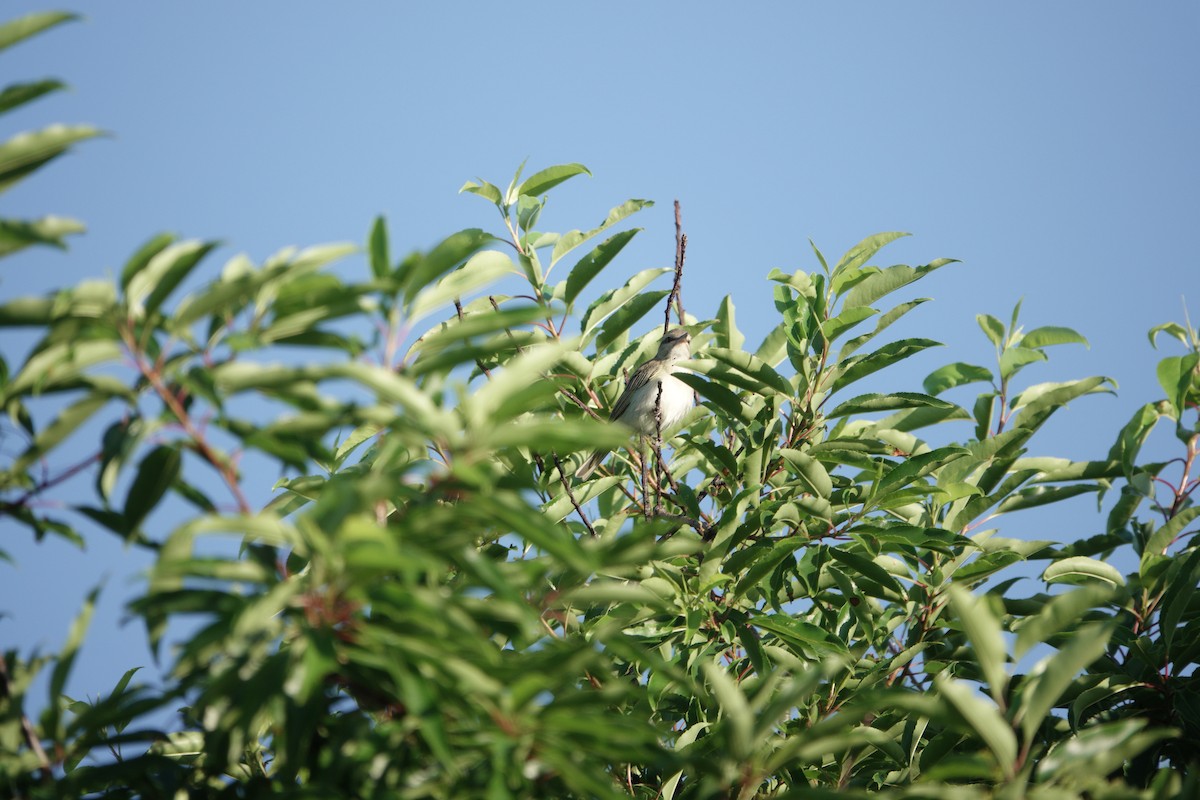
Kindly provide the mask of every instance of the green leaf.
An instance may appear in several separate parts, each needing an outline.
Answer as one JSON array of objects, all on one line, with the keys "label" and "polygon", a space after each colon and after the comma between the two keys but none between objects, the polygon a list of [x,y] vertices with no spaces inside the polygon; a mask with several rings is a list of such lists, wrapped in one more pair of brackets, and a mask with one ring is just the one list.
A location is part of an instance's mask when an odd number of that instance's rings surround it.
[{"label": "green leaf", "polygon": [[1013,408],[1021,408],[1020,414],[1010,420],[1013,427],[1023,427],[1031,431],[1037,430],[1054,411],[1064,407],[1072,400],[1084,395],[1113,390],[1105,387],[1113,385],[1111,379],[1099,375],[1062,383],[1049,383],[1031,387],[1012,401]]},{"label": "green leaf", "polygon": [[410,302],[419,291],[438,278],[461,264],[493,238],[481,229],[466,229],[447,237],[430,251],[399,270],[396,276],[403,288],[403,295],[406,303]]},{"label": "green leaf", "polygon": [[76,655],[85,637],[95,608],[95,604],[100,591],[100,587],[95,587],[89,592],[79,613],[72,624],[63,650],[58,654],[49,685],[49,702],[47,708],[49,723],[45,726],[49,737],[57,740],[62,739],[59,722],[63,695]]},{"label": "green leaf", "polygon": [[840,349],[836,360],[843,361],[890,326],[899,319],[918,306],[928,301],[928,298],[920,298],[898,305],[887,312],[880,317],[873,331],[850,339]]},{"label": "green leaf", "polygon": [[898,392],[890,395],[876,394],[866,394],[857,396],[841,403],[825,416],[832,419],[853,414],[916,408],[932,408],[950,410],[959,408],[953,404],[928,395],[906,392]]},{"label": "green leaf", "polygon": [[157,252],[139,269],[128,275],[126,294],[129,304],[136,314],[154,314],[170,294],[218,243],[191,240],[171,244]]},{"label": "green leaf", "polygon": [[933,271],[950,263],[955,263],[954,259],[938,259],[931,263],[915,268],[904,265],[897,265],[883,269],[856,284],[846,297],[843,303],[844,308],[870,305],[879,299],[923,277]]},{"label": "green leaf", "polygon": [[1159,625],[1162,635],[1163,642],[1169,653],[1172,649],[1177,634],[1185,634],[1185,640],[1193,640],[1187,628],[1181,625],[1182,620],[1192,607],[1195,599],[1196,586],[1200,586],[1200,548],[1191,548],[1171,561],[1162,583],[1166,586],[1163,596]]},{"label": "green leaf", "polygon": [[926,349],[941,346],[941,343],[927,339],[913,338],[900,340],[886,344],[870,354],[851,358],[832,373],[836,376],[830,391],[834,392],[866,376]]},{"label": "green leaf", "polygon": [[778,453],[794,470],[796,475],[812,494],[825,499],[829,499],[833,488],[831,478],[822,464],[810,455],[799,450],[787,448],[781,448]]},{"label": "green leaf", "polygon": [[1130,420],[1122,429],[1109,453],[1109,459],[1119,461],[1126,477],[1131,476],[1139,453],[1149,434],[1161,417],[1156,404],[1147,403],[1134,412]]},{"label": "green leaf", "polygon": [[1157,348],[1156,340],[1158,334],[1164,332],[1180,341],[1186,347],[1191,344],[1191,337],[1188,329],[1177,323],[1171,322],[1158,325],[1150,329],[1148,333],[1148,337],[1152,347]]},{"label": "green leaf", "polygon": [[710,661],[702,661],[701,666],[707,682],[720,707],[722,722],[729,726],[730,732],[725,740],[731,747],[730,756],[742,763],[752,757],[757,743],[752,735],[754,719],[748,702],[738,685],[723,667]]},{"label": "green leaf", "polygon": [[955,387],[977,382],[994,383],[994,378],[990,370],[977,366],[960,362],[956,362],[942,367],[929,374],[923,381],[923,387],[928,394],[936,395]]},{"label": "green leaf", "polygon": [[[1036,773],[1039,785],[1071,786],[1092,784],[1100,776],[1120,773],[1157,742],[1174,738],[1177,734],[1169,728],[1143,730],[1150,721],[1141,717],[1091,725],[1072,736],[1057,740],[1038,764]],[[1163,769],[1157,775],[1177,777],[1178,773],[1170,769]],[[1156,782],[1161,789],[1168,784],[1156,778]]]},{"label": "green leaf", "polygon": [[408,308],[410,321],[421,319],[449,302],[466,296],[514,272],[516,268],[511,258],[505,253],[494,250],[484,250],[474,254],[460,267],[448,273],[432,286],[428,286],[415,297]]},{"label": "green leaf", "polygon": [[875,309],[864,306],[846,308],[839,314],[820,323],[819,329],[826,342],[832,343],[844,333],[855,326],[878,313]]},{"label": "green leaf", "polygon": [[1002,379],[1007,379],[1013,376],[1023,367],[1033,362],[1048,360],[1043,351],[1017,346],[1006,348],[1002,353],[999,360],[999,371]]},{"label": "green leaf", "polygon": [[685,372],[675,373],[679,379],[690,386],[703,398],[709,401],[719,409],[725,413],[730,421],[748,425],[750,420],[746,417],[745,409],[742,402],[736,394],[717,381],[709,381],[695,374]]},{"label": "green leaf", "polygon": [[1200,354],[1190,354],[1182,357],[1170,357],[1160,360],[1156,370],[1158,381],[1175,410],[1174,419],[1178,421],[1183,412],[1187,408],[1189,395],[1194,393],[1194,388],[1200,381],[1197,376],[1197,366],[1200,361]]},{"label": "green leaf", "polygon": [[369,236],[369,243],[368,247],[371,272],[376,279],[383,279],[391,273],[391,268],[387,228],[385,219],[382,215],[375,218]]},{"label": "green leaf", "polygon": [[568,305],[572,304],[583,290],[600,271],[612,261],[615,257],[641,229],[637,228],[618,233],[602,242],[576,263],[567,277],[564,300]]},{"label": "green leaf", "polygon": [[75,144],[102,135],[100,130],[90,126],[72,126],[57,124],[39,130],[18,134],[0,145],[0,193],[6,191],[45,164],[66,152]]},{"label": "green leaf", "polygon": [[576,163],[552,166],[539,171],[522,182],[516,192],[517,196],[539,196],[555,186],[579,174],[586,174],[590,177],[591,173],[584,165]]},{"label": "green leaf", "polygon": [[471,398],[465,410],[469,421],[468,429],[483,431],[533,409],[531,400],[552,396],[556,390],[555,384],[546,378],[545,373],[564,358],[569,348],[561,343],[550,343],[530,348],[508,362],[500,372],[494,372],[490,380]]},{"label": "green leaf", "polygon": [[878,584],[880,588],[891,593],[893,598],[903,597],[904,593],[899,583],[881,566],[875,562],[859,554],[843,548],[835,547],[830,547],[828,551],[830,556],[835,560],[844,564],[851,569],[855,581],[861,585],[868,581]]},{"label": "green leaf", "polygon": [[70,13],[57,11],[35,12],[6,22],[0,25],[0,52],[28,38],[65,22],[72,21],[79,19],[78,15]]},{"label": "green leaf", "polygon": [[[903,232],[885,232],[872,235],[865,238],[845,253],[833,270],[831,286],[835,295],[840,295],[847,279],[856,277],[856,271],[862,267],[882,248],[893,241],[911,235]],[[813,244],[813,249],[822,265],[826,267],[824,258]]]},{"label": "green leaf", "polygon": [[539,452],[552,452],[562,454],[604,448],[614,448],[628,441],[629,429],[589,419],[557,419],[519,419],[509,423],[485,429],[472,443],[477,446],[499,449],[507,447],[522,447]]},{"label": "green leaf", "polygon": [[1049,565],[1043,573],[1042,579],[1048,583],[1088,584],[1094,581],[1100,581],[1114,587],[1125,586],[1125,581],[1121,574],[1110,564],[1083,556],[1073,556],[1056,561]]},{"label": "green leaf", "polygon": [[993,316],[986,314],[980,314],[975,317],[980,327],[991,342],[998,348],[1002,348],[1005,340],[1006,330],[1002,322]]},{"label": "green leaf", "polygon": [[503,201],[501,190],[496,186],[486,181],[481,180],[477,183],[468,180],[459,190],[459,194],[465,192],[475,194],[484,198],[501,207]]},{"label": "green leaf", "polygon": [[732,350],[742,350],[746,338],[737,328],[735,318],[735,308],[730,295],[725,295],[719,307],[713,329],[716,338],[715,342],[717,346]]},{"label": "green leaf", "polygon": [[756,357],[744,351],[727,349],[718,347],[710,347],[705,350],[704,354],[754,379],[763,387],[768,387],[786,398],[793,396],[794,390],[789,381],[767,364]]},{"label": "green leaf", "polygon": [[182,462],[182,458],[178,448],[161,444],[145,456],[139,465],[137,474],[126,498],[123,512],[129,533],[136,531],[150,512],[156,506],[179,476]]},{"label": "green leaf", "polygon": [[821,627],[784,614],[756,613],[750,620],[751,624],[772,634],[791,649],[802,654],[812,654],[843,653],[848,652],[845,644]]},{"label": "green leaf", "polygon": [[3,390],[4,403],[27,392],[43,392],[52,390],[71,383],[76,380],[87,367],[121,359],[124,353],[117,342],[106,339],[78,341],[61,341],[50,345],[30,356],[19,372]]},{"label": "green leaf", "polygon": [[550,269],[562,258],[581,244],[642,209],[653,206],[653,202],[648,200],[631,199],[611,210],[604,221],[597,227],[586,232],[575,229],[564,234],[555,242],[552,252],[550,264]]},{"label": "green leaf", "polygon": [[100,392],[91,392],[62,411],[53,422],[42,429],[26,449],[7,469],[15,474],[26,470],[43,458],[108,403],[111,398],[108,394]]},{"label": "green leaf", "polygon": [[614,311],[604,322],[597,336],[595,345],[598,352],[602,352],[630,329],[633,325],[658,304],[665,297],[670,294],[670,290],[659,290],[638,295]]},{"label": "green leaf", "polygon": [[1056,635],[1065,631],[1074,633],[1081,623],[1086,613],[1111,601],[1116,595],[1115,586],[1099,583],[1093,583],[1051,598],[1036,613],[1021,620],[1016,628],[1017,637],[1014,647],[1014,655],[1018,660],[1033,648],[1048,642]]},{"label": "green leaf", "polygon": [[974,693],[968,684],[954,679],[945,673],[938,673],[934,680],[935,689],[959,712],[967,724],[986,745],[993,755],[996,763],[1007,778],[1014,774],[1017,751],[1016,736],[996,707]]},{"label": "green leaf", "polygon": [[975,661],[984,677],[987,687],[997,704],[1004,703],[1009,677],[1006,667],[1007,657],[1000,620],[987,603],[986,597],[976,597],[958,584],[951,584],[948,588],[950,603],[961,623],[975,655]]},{"label": "green leaf", "polygon": [[1079,628],[1057,652],[1038,662],[1022,684],[1013,721],[1021,726],[1024,741],[1033,741],[1041,724],[1066,691],[1085,669],[1104,654],[1116,623],[1110,620],[1085,625]]},{"label": "green leaf", "polygon": [[49,93],[67,88],[62,82],[54,79],[46,79],[32,82],[18,83],[7,86],[0,93],[0,114],[4,113],[33,101]]},{"label": "green leaf", "polygon": [[1165,524],[1156,529],[1146,542],[1141,559],[1141,572],[1145,573],[1149,564],[1165,556],[1169,548],[1183,533],[1187,526],[1200,517],[1200,506],[1193,506],[1179,511]]},{"label": "green leaf", "polygon": [[1034,329],[1025,334],[1021,340],[1021,346],[1028,348],[1040,348],[1054,345],[1067,344],[1081,344],[1086,347],[1090,346],[1087,339],[1072,329],[1064,327],[1047,326]]},{"label": "green leaf", "polygon": [[[644,288],[661,275],[671,271],[671,268],[652,268],[637,273],[620,288],[603,294],[589,306],[582,319],[581,330],[585,338],[594,330],[611,314],[637,296]],[[657,296],[661,299],[669,292],[664,291]]]},{"label": "green leaf", "polygon": [[997,507],[997,513],[1010,513],[1015,511],[1058,502],[1081,494],[1100,491],[1101,486],[1086,484],[1078,484],[1069,486],[1055,487],[1038,486],[1023,489],[1003,500]]},{"label": "green leaf", "polygon": [[65,236],[83,233],[86,229],[82,222],[67,218],[48,216],[35,221],[0,220],[0,257],[7,256],[33,245],[51,246],[61,249],[66,249]]}]

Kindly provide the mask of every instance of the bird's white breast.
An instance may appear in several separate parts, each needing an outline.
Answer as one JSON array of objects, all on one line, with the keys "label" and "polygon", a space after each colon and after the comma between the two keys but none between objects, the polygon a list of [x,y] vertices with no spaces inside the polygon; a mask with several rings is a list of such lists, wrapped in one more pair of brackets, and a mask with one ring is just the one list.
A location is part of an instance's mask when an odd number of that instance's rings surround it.
[{"label": "bird's white breast", "polygon": [[661,380],[662,386],[661,401],[658,396],[659,380],[651,381],[644,386],[631,398],[630,407],[622,417],[623,421],[638,422],[635,426],[643,435],[653,435],[655,431],[655,409],[657,404],[662,414],[661,426],[664,430],[680,422],[690,409],[693,401],[693,389],[672,374]]}]

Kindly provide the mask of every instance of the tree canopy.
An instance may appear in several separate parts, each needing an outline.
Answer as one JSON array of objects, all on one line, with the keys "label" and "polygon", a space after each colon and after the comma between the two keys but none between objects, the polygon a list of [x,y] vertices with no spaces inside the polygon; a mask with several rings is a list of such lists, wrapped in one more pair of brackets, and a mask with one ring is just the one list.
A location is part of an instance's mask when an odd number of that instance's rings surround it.
[{"label": "tree canopy", "polygon": [[[0,362],[5,432],[23,443],[0,469],[0,509],[8,536],[119,537],[155,562],[132,609],[165,667],[165,681],[147,681],[133,668],[105,696],[81,700],[65,694],[75,654],[104,634],[88,630],[92,591],[62,652],[48,656],[7,649],[0,664],[0,792],[14,796],[664,797],[1159,798],[1196,796],[1200,706],[1195,667],[1200,650],[1200,551],[1195,542],[1200,341],[1191,326],[1167,322],[1149,333],[1183,346],[1157,363],[1161,396],[1109,433],[1093,461],[1031,455],[1031,442],[1066,403],[1114,388],[1102,375],[1030,385],[1022,371],[1056,347],[1087,343],[1075,330],[979,315],[995,364],[947,363],[913,386],[894,365],[939,343],[893,333],[922,312],[913,286],[954,261],[876,267],[879,252],[903,233],[875,233],[835,260],[813,248],[809,271],[767,273],[778,321],[763,341],[747,344],[728,296],[716,309],[686,312],[686,237],[678,230],[674,270],[623,265],[619,255],[640,230],[629,224],[648,199],[617,204],[599,225],[555,233],[538,228],[546,195],[587,168],[567,163],[461,188],[497,208],[496,230],[458,230],[431,248],[400,255],[384,218],[371,224],[364,247],[287,248],[260,264],[239,255],[215,269],[212,243],[156,235],[130,256],[119,276],[0,303],[0,326],[36,331],[32,351]],[[686,380],[699,401],[680,426],[639,441],[606,419],[629,374],[676,324],[694,336]],[[91,126],[52,126],[0,144],[0,192],[93,135]],[[1065,541],[1029,541],[1002,535],[1006,516],[1090,492],[1101,508]],[[0,253],[14,261],[27,246],[64,246],[77,221],[0,219]],[[0,25],[0,49],[68,20],[69,14],[36,14]],[[10,85],[0,95],[4,114],[63,85],[51,80]],[[1148,463],[1140,448],[1159,424],[1178,438],[1178,458]],[[581,482],[573,469],[597,447],[615,448],[605,466]],[[151,514],[169,503],[185,522],[164,531]],[[267,475],[278,483],[265,506],[249,499]],[[92,496],[60,490],[82,472],[91,478]],[[1041,579],[1033,592],[1012,576],[1032,565]],[[41,671],[49,672],[49,698],[27,693]],[[896,381],[897,390],[863,392],[864,379]],[[1116,553],[1133,554],[1128,575],[1112,565]],[[357,273],[341,260],[363,253]]]}]

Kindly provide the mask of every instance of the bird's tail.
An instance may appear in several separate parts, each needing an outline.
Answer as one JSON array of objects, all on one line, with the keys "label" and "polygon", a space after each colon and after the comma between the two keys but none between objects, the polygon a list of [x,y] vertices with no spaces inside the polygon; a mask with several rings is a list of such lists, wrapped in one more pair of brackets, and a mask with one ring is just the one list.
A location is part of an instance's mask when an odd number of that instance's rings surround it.
[{"label": "bird's tail", "polygon": [[580,465],[575,474],[578,479],[582,480],[588,478],[592,473],[603,461],[608,451],[595,451]]}]

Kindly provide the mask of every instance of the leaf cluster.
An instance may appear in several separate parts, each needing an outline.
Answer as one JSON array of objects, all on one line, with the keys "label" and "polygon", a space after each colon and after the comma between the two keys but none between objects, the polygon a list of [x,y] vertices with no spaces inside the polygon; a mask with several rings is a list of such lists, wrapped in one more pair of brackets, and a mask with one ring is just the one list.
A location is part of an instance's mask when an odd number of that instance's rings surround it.
[{"label": "leaf cluster", "polygon": [[[620,203],[595,227],[556,233],[539,229],[548,191],[588,170],[569,163],[514,177],[505,189],[479,179],[462,187],[496,206],[503,231],[465,230],[399,257],[385,219],[372,224],[364,249],[341,245],[285,250],[259,264],[236,255],[205,281],[217,244],[156,236],[131,256],[117,281],[88,281],[48,296],[0,303],[0,326],[37,331],[35,347],[0,378],[0,402],[23,446],[0,469],[0,514],[38,537],[115,535],[154,556],[142,595],[131,607],[167,672],[158,683],[133,666],[107,695],[81,701],[65,694],[97,595],[90,593],[62,651],[52,656],[4,653],[0,703],[0,792],[17,796],[344,796],[741,798],[806,796],[1188,798],[1197,788],[1200,557],[1195,540],[1200,346],[1190,325],[1160,325],[1187,353],[1162,359],[1157,374],[1164,398],[1142,407],[1096,460],[1077,462],[1032,453],[1032,440],[1066,403],[1115,388],[1104,376],[1024,385],[1025,372],[1056,346],[1087,343],[1077,332],[979,316],[996,365],[950,363],[896,392],[863,391],[902,372],[891,367],[939,345],[922,337],[894,338],[892,326],[928,300],[907,291],[952,260],[877,267],[880,252],[903,233],[871,235],[832,263],[814,246],[815,270],[769,273],[778,323],[750,350],[727,296],[708,320],[684,316],[695,354],[683,375],[698,403],[678,427],[640,441],[606,419],[630,372],[656,350],[660,329],[637,333],[672,290],[654,288],[665,269],[618,270],[617,257],[639,231],[625,222],[650,201]],[[1004,516],[1088,494],[1101,511],[1056,542],[1003,537]],[[1141,449],[1165,420],[1184,455],[1148,464]],[[66,18],[38,14],[0,27],[2,47]],[[8,143],[0,152],[13,181],[44,163]],[[614,450],[607,466],[580,482],[571,468],[598,448]],[[24,83],[3,92],[3,111],[40,94]],[[46,702],[27,696],[40,671],[51,672]],[[42,154],[74,143],[54,135],[43,140]],[[1040,574],[1040,591],[1022,593],[1027,575]]]}]

